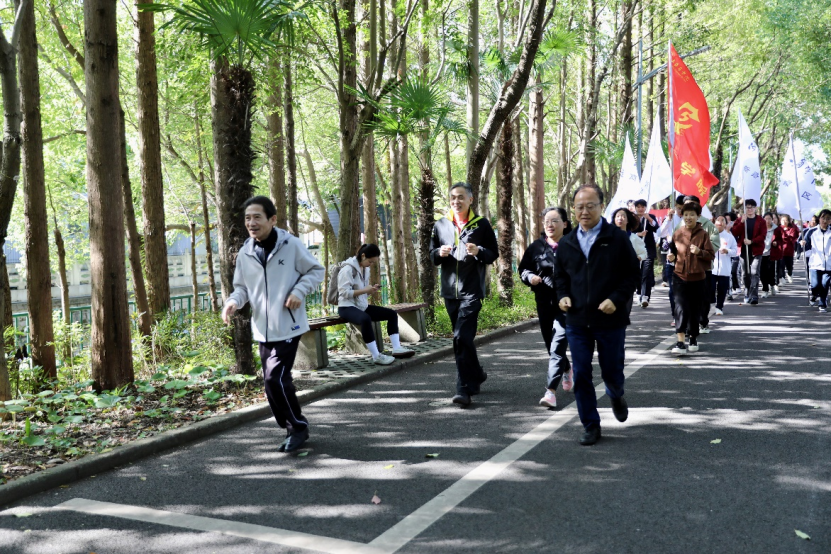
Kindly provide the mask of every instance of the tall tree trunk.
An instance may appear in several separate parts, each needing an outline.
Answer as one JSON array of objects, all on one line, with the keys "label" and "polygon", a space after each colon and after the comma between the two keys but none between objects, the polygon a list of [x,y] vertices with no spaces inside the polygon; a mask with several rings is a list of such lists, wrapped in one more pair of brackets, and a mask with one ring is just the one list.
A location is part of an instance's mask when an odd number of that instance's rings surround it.
[{"label": "tall tree trunk", "polygon": [[452,168],[450,151],[449,140],[449,134],[445,134],[444,139],[444,150],[445,166],[447,185],[448,192],[452,186],[453,186],[454,182],[452,174]]},{"label": "tall tree trunk", "polygon": [[543,150],[544,134],[543,127],[544,101],[541,86],[541,77],[537,75],[537,86],[530,94],[529,125],[530,188],[531,194],[530,202],[531,208],[531,232],[533,237],[539,237],[543,230],[540,215],[544,207],[545,200],[544,181],[544,154]]},{"label": "tall tree trunk", "polygon": [[621,82],[620,85],[620,92],[618,100],[619,104],[619,122],[620,126],[624,127],[633,123],[632,71],[633,61],[633,31],[632,18],[629,16],[634,7],[632,0],[623,0],[621,7],[621,17],[622,23],[626,28],[621,46],[620,67]]},{"label": "tall tree trunk", "polygon": [[405,255],[406,240],[404,231],[405,227],[401,178],[401,154],[397,139],[390,142],[390,167],[391,205],[392,217],[391,228],[394,256],[394,274],[393,282],[396,302],[406,302],[407,296],[406,253]]},{"label": "tall tree trunk", "polygon": [[522,157],[521,122],[518,116],[513,123],[512,137],[514,142],[513,157],[513,167],[512,174],[515,199],[514,206],[516,207],[517,217],[516,227],[517,233],[517,243],[519,250],[518,254],[521,255],[527,248],[529,243],[528,214],[528,207],[525,200],[522,161]]},{"label": "tall tree trunk", "polygon": [[320,212],[324,236],[328,237],[330,249],[337,250],[337,238],[327,210],[327,206],[321,193],[312,159],[308,151],[304,151],[302,154],[306,161],[307,169],[309,173],[309,180],[314,198]]},{"label": "tall tree trunk", "polygon": [[584,184],[597,185],[595,156],[591,148],[591,143],[595,137],[597,122],[597,99],[593,92],[596,74],[597,56],[597,0],[589,0],[589,39],[591,44],[589,50],[589,57],[587,61],[586,88],[586,104],[584,110],[584,126],[581,144],[584,163],[582,180]]},{"label": "tall tree trunk", "polygon": [[34,4],[28,1],[21,15],[19,54],[19,80],[22,116],[22,160],[24,184],[25,252],[27,264],[27,296],[30,327],[31,357],[34,364],[41,366],[44,374],[51,380],[57,378],[52,315],[51,273],[49,256],[48,223],[43,155],[43,140],[41,123],[40,92]]},{"label": "tall tree trunk", "polygon": [[512,204],[514,149],[512,121],[508,120],[503,124],[497,165],[497,180],[498,244],[499,256],[498,260],[499,276],[499,291],[500,303],[504,306],[513,306],[513,254],[512,245],[514,233],[514,223],[512,217]]},{"label": "tall tree trunk", "polygon": [[[5,256],[0,249],[0,328],[3,332],[9,326],[5,315],[7,310],[10,310],[10,296],[8,299],[5,292],[9,287],[9,283]],[[0,401],[12,400],[12,395],[7,362],[5,353],[7,345],[0,337]]]},{"label": "tall tree trunk", "polygon": [[[66,262],[66,257],[65,244],[61,233],[53,200],[51,194],[51,189],[47,189],[49,196],[49,200],[52,211],[54,226],[53,230],[58,260],[58,271],[59,283],[61,294],[61,306],[62,320],[64,325],[68,325],[71,323],[70,302],[69,286]],[[66,341],[61,346],[61,356],[64,362],[71,361],[72,353],[70,341]]]},{"label": "tall tree trunk", "polygon": [[[136,41],[136,53],[137,109],[140,169],[142,188],[145,261],[147,280],[147,291],[151,317],[170,308],[170,290],[166,239],[165,231],[164,188],[162,173],[160,132],[158,106],[158,82],[155,43],[154,11],[139,10],[137,14]],[[138,5],[146,0],[136,0]]]},{"label": "tall tree trunk", "polygon": [[[422,302],[428,304],[424,314],[428,323],[431,327],[435,320],[435,303],[436,269],[430,258],[430,246],[434,221],[434,201],[436,189],[435,177],[432,170],[432,154],[427,143],[430,136],[425,132],[419,136],[419,164],[421,172],[421,179],[416,204],[418,253],[418,266],[420,270],[419,281]],[[421,77],[426,83],[430,77],[428,67],[430,61],[428,43],[428,36],[429,28],[427,16],[429,11],[429,0],[421,0],[422,18],[419,57],[421,69]]]},{"label": "tall tree trunk", "polygon": [[[479,0],[468,0],[468,18],[467,57],[469,74],[467,81],[467,128],[468,134],[466,144],[466,160],[468,164],[472,158],[479,134],[479,83],[480,79],[479,46]],[[480,178],[474,182],[469,182],[473,190],[475,203],[479,201]]]},{"label": "tall tree trunk", "polygon": [[[254,107],[255,83],[250,72],[242,68],[229,65],[227,59],[222,58],[215,62],[211,82],[211,96],[216,195],[220,225],[220,266],[224,291],[233,291],[233,277],[238,253],[247,237],[244,221],[243,203],[252,195],[252,166],[254,155],[251,145],[251,120]],[[235,372],[252,375],[255,370],[252,352],[252,336],[250,322],[250,306],[237,311],[233,319],[233,335],[236,361]]]},{"label": "tall tree trunk", "polygon": [[127,232],[128,252],[139,324],[139,328],[143,336],[147,337],[151,336],[153,315],[146,289],[141,257],[143,239],[138,230],[127,158],[126,135],[125,123],[123,110],[119,109],[120,154],[121,158],[120,177],[122,194],[124,201],[124,224]]},{"label": "tall tree trunk", "polygon": [[288,229],[291,234],[299,236],[298,202],[296,153],[295,140],[295,128],[292,66],[290,62],[285,64],[284,69],[285,80],[284,84],[285,102],[284,100],[286,161],[287,169],[287,203]]},{"label": "tall tree trunk", "polygon": [[559,143],[558,150],[559,158],[557,180],[557,200],[566,186],[566,182],[568,177],[568,163],[567,134],[569,131],[566,121],[566,102],[568,95],[567,91],[568,73],[568,59],[564,59],[562,65],[559,77],[559,101],[558,134]]},{"label": "tall tree trunk", "polygon": [[196,250],[197,234],[195,221],[189,221],[190,239],[191,244],[190,253],[191,260],[190,261],[192,295],[192,311],[195,312],[200,310],[199,302],[198,279],[196,259]]},{"label": "tall tree trunk", "polygon": [[122,157],[120,150],[120,113],[116,3],[111,0],[84,0],[85,44],[85,75],[87,102],[87,184],[89,208],[90,267],[91,283],[91,341],[90,356],[92,377],[96,390],[112,389],[133,382],[134,376],[131,353],[129,316],[127,299],[124,242],[124,196],[120,186]]},{"label": "tall tree trunk", "polygon": [[286,192],[285,155],[285,144],[283,126],[283,98],[281,82],[283,78],[282,71],[282,65],[275,54],[270,60],[270,85],[272,92],[268,99],[269,112],[266,117],[268,137],[266,150],[268,155],[269,177],[269,186],[271,197],[277,209],[277,228],[287,229],[288,218],[288,200]]},{"label": "tall tree trunk", "polygon": [[[644,137],[651,137],[653,123],[655,114],[654,107],[654,78],[646,81],[646,111],[647,109]],[[648,25],[648,37],[646,41],[649,45],[648,54],[649,60],[647,73],[651,73],[654,69],[654,9],[651,2],[649,6]]]},{"label": "tall tree trunk", "polygon": [[205,243],[210,303],[211,305],[210,310],[213,312],[219,308],[219,302],[217,292],[213,259],[213,246],[211,236],[211,229],[209,209],[207,198],[206,183],[206,178],[204,168],[204,159],[202,151],[201,126],[198,109],[196,109],[194,117],[194,124],[196,135],[198,158],[199,180],[201,205],[202,209],[204,237]]},{"label": "tall tree trunk", "polygon": [[[378,235],[378,220],[375,172],[375,147],[373,134],[368,132],[362,151],[361,168],[361,181],[363,194],[364,242],[377,244],[379,240]],[[377,57],[377,27],[378,19],[377,8],[378,0],[364,0],[363,5],[364,13],[369,19],[369,32],[362,46],[363,54],[363,78],[365,87],[370,86]],[[380,283],[381,274],[380,269],[380,264],[373,264],[370,268],[370,275],[371,283]],[[380,291],[370,296],[370,303],[381,304],[381,295]]]},{"label": "tall tree trunk", "polygon": [[403,209],[402,218],[403,235],[405,247],[407,301],[414,301],[418,294],[419,284],[418,285],[419,276],[416,258],[417,254],[416,247],[413,240],[413,218],[410,183],[408,137],[404,134],[399,142],[400,154],[400,190]]}]

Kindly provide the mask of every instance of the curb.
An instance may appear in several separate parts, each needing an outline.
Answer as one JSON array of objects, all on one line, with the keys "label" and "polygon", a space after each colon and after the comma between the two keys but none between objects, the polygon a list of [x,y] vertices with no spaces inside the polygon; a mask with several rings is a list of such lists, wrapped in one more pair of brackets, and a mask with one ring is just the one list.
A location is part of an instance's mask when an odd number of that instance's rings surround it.
[{"label": "curb", "polygon": [[[94,454],[18,479],[0,487],[0,506],[5,506],[29,496],[70,483],[221,432],[248,422],[270,417],[271,412],[267,402],[243,408],[234,412],[213,417],[153,436],[137,440],[104,453]],[[452,346],[440,348],[389,366],[382,366],[376,371],[324,384],[316,388],[297,392],[298,400],[304,405],[322,397],[402,371],[453,354]],[[475,344],[479,346],[536,326],[538,319],[531,319],[526,321],[496,330],[475,338]]]}]

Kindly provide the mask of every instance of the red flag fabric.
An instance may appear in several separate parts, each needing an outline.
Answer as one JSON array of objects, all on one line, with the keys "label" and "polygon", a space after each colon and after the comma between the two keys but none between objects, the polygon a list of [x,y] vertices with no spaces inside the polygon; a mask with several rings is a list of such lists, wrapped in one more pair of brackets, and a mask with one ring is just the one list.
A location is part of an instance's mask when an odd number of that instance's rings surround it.
[{"label": "red flag fabric", "polygon": [[673,162],[673,180],[675,190],[685,195],[696,195],[701,201],[702,205],[708,201],[710,189],[720,181],[709,170],[710,119],[708,107],[704,95],[687,67],[672,45],[670,45],[670,90],[669,101],[671,154]]}]

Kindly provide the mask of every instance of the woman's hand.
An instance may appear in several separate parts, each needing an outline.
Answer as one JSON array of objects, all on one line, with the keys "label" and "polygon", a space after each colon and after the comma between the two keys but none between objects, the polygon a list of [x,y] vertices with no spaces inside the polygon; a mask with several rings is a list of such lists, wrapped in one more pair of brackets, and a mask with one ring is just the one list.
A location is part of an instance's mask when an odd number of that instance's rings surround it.
[{"label": "woman's hand", "polygon": [[667,260],[670,262],[675,262],[676,258],[676,255],[671,253],[667,254]]},{"label": "woman's hand", "polygon": [[539,285],[542,281],[542,280],[538,275],[534,274],[529,279],[530,284],[533,286]]},{"label": "woman's hand", "polygon": [[690,247],[690,252],[694,255],[700,254],[701,250],[697,245],[693,244],[691,244]]}]

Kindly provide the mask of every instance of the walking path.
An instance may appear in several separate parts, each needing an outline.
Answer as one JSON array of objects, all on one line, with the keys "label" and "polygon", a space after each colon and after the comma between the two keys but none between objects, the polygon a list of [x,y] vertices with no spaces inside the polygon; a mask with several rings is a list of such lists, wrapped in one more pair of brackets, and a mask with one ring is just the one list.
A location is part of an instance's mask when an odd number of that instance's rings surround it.
[{"label": "walking path", "polygon": [[[536,406],[545,388],[546,357],[538,329],[517,333],[481,347],[480,354],[490,377],[470,408],[462,410],[448,403],[454,389],[454,364],[450,356],[318,400],[303,409],[312,423],[311,440],[299,456],[276,453],[281,437],[272,419],[253,422],[179,449],[27,499],[0,514],[0,552],[217,553],[264,552],[436,553],[501,552],[831,552],[831,316],[806,307],[804,280],[799,279],[778,296],[755,307],[727,304],[724,316],[713,318],[711,334],[700,336],[701,351],[681,359],[671,355],[672,335],[666,289],[659,288],[650,309],[635,308],[627,339],[627,395],[631,414],[624,425],[614,421],[607,397],[599,400],[604,437],[595,447],[579,447],[580,426],[571,394],[558,392],[559,412]],[[799,539],[795,530],[808,534],[812,540]]]}]

